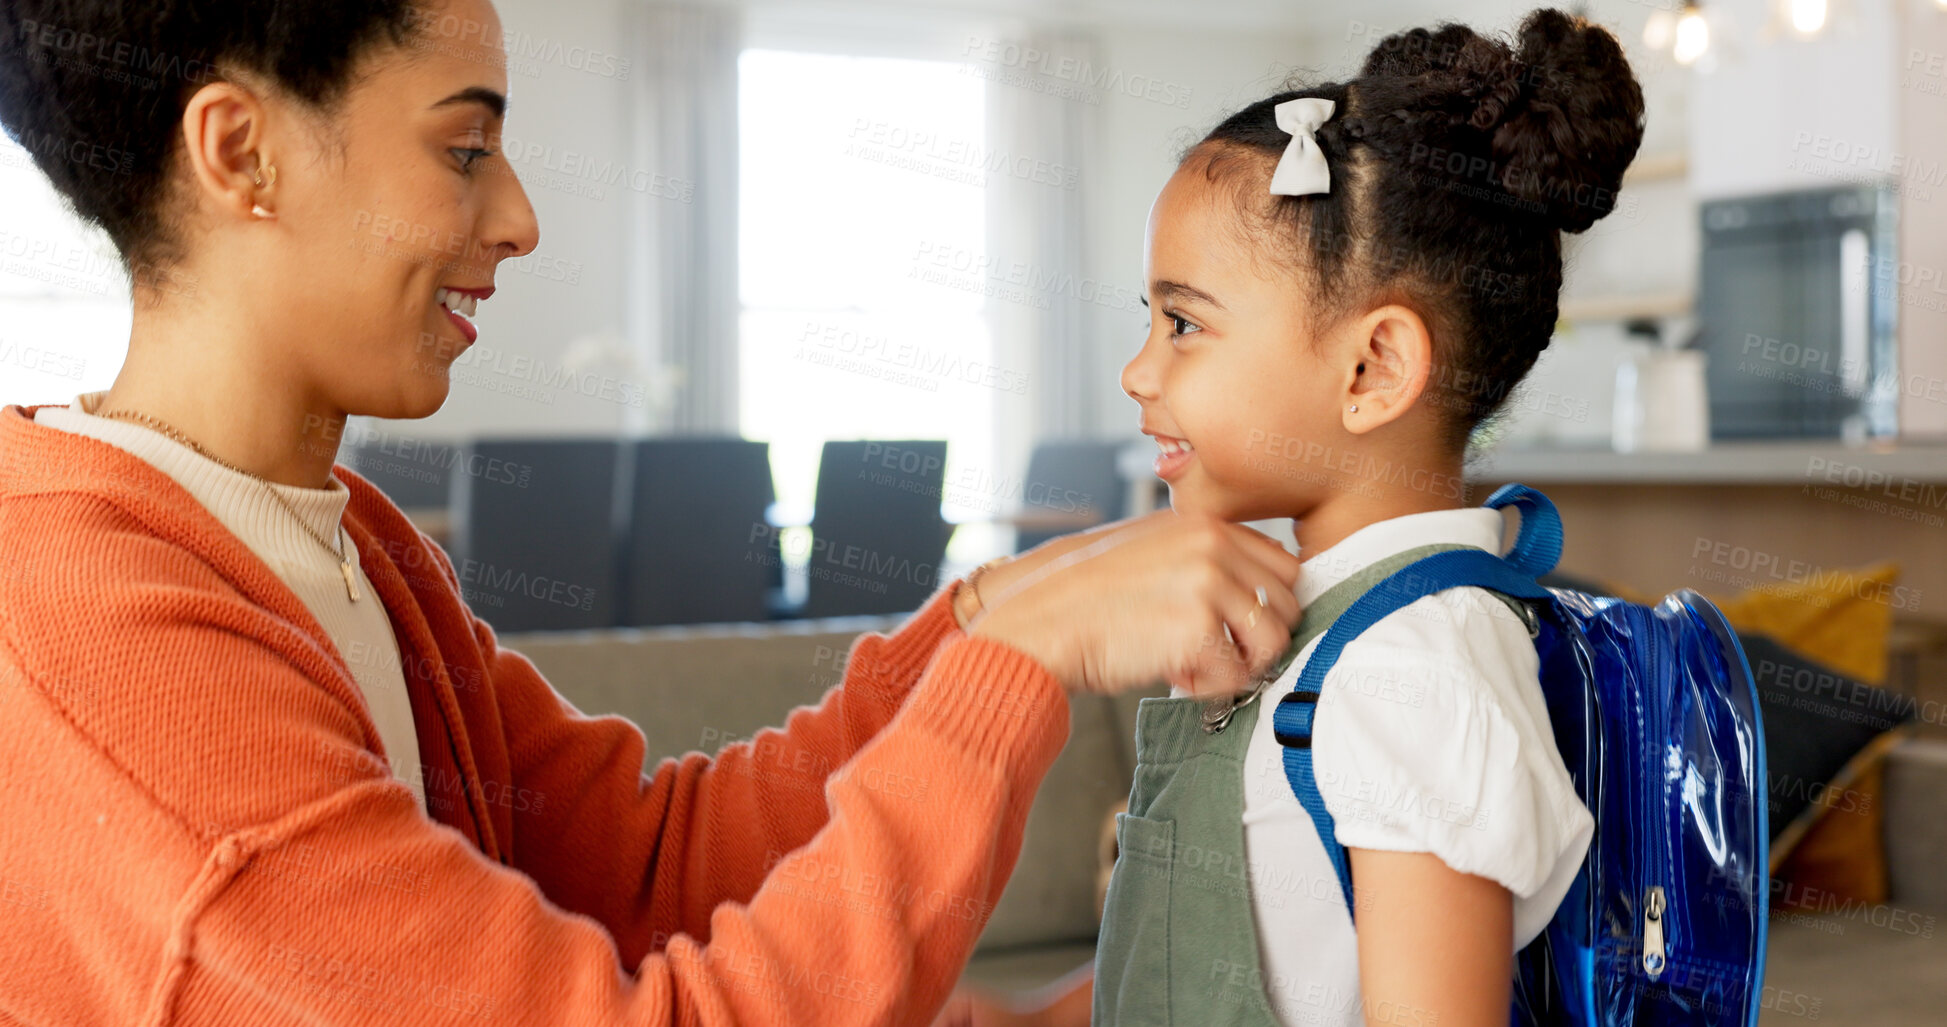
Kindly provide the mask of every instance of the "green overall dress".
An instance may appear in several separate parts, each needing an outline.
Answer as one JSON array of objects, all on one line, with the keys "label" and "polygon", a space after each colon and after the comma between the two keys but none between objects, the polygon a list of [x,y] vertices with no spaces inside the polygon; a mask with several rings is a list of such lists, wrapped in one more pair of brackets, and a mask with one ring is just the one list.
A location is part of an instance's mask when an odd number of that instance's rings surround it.
[{"label": "green overall dress", "polygon": [[[1266,996],[1243,839],[1244,759],[1258,718],[1267,684],[1235,701],[1188,698],[1145,698],[1139,705],[1136,740],[1137,761],[1127,813],[1116,816],[1118,855],[1107,892],[1096,957],[1092,1025],[1103,1027],[1280,1027]],[[1287,650],[1261,680],[1273,682],[1305,646],[1372,586],[1416,559],[1462,546],[1431,545],[1405,551],[1372,564],[1329,589],[1308,606]]]}]

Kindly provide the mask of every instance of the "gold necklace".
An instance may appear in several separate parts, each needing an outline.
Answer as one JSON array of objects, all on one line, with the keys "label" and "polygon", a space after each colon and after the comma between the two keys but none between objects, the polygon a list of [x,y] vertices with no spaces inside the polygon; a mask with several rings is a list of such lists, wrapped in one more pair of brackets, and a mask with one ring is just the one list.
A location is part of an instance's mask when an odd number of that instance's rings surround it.
[{"label": "gold necklace", "polygon": [[125,420],[144,425],[186,446],[195,452],[225,468],[253,479],[262,484],[274,500],[287,511],[305,532],[338,561],[349,599],[354,602],[359,600],[355,568],[347,552],[342,521],[336,526],[339,545],[335,548],[306,522],[267,479],[228,462],[217,456],[180,431],[155,418],[134,411],[115,411],[95,414],[100,417]]}]

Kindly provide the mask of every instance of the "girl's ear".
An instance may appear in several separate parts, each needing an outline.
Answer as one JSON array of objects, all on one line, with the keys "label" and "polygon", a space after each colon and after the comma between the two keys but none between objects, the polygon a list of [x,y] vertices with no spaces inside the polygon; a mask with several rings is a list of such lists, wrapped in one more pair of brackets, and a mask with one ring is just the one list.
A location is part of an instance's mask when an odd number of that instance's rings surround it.
[{"label": "girl's ear", "polygon": [[1353,322],[1353,334],[1345,351],[1351,361],[1340,415],[1347,432],[1363,434],[1400,418],[1420,400],[1430,382],[1432,363],[1432,339],[1424,319],[1411,309],[1397,304],[1378,307]]}]

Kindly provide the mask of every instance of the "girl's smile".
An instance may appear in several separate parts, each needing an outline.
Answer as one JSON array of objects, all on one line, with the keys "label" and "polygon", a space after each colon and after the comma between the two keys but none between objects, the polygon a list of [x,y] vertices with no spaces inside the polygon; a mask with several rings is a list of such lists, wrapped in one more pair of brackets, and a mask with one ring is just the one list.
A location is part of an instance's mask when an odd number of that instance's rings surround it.
[{"label": "girl's smile", "polygon": [[1171,481],[1180,476],[1195,458],[1194,449],[1189,440],[1158,434],[1154,434],[1161,450],[1155,461],[1154,472],[1160,478],[1166,481]]}]

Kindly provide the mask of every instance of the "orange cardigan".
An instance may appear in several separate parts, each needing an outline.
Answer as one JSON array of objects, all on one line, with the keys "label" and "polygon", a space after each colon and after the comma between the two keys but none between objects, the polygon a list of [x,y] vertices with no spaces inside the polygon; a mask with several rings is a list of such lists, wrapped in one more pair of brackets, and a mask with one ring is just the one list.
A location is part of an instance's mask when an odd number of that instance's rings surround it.
[{"label": "orange cardigan", "polygon": [[105,443],[33,424],[30,409],[0,407],[0,1024],[661,1024],[756,1025],[927,1024],[944,1002],[1013,867],[1031,798],[1068,734],[1067,698],[1047,671],[1015,649],[956,630],[948,585],[894,635],[865,635],[853,648],[841,686],[749,742],[664,760],[645,776],[643,735],[623,718],[582,716],[463,604],[450,562],[371,485],[340,465],[333,470],[353,491],[345,522],[397,635],[423,760],[430,814],[386,768],[377,734],[346,664],[295,594],[175,482],[140,459]]}]

